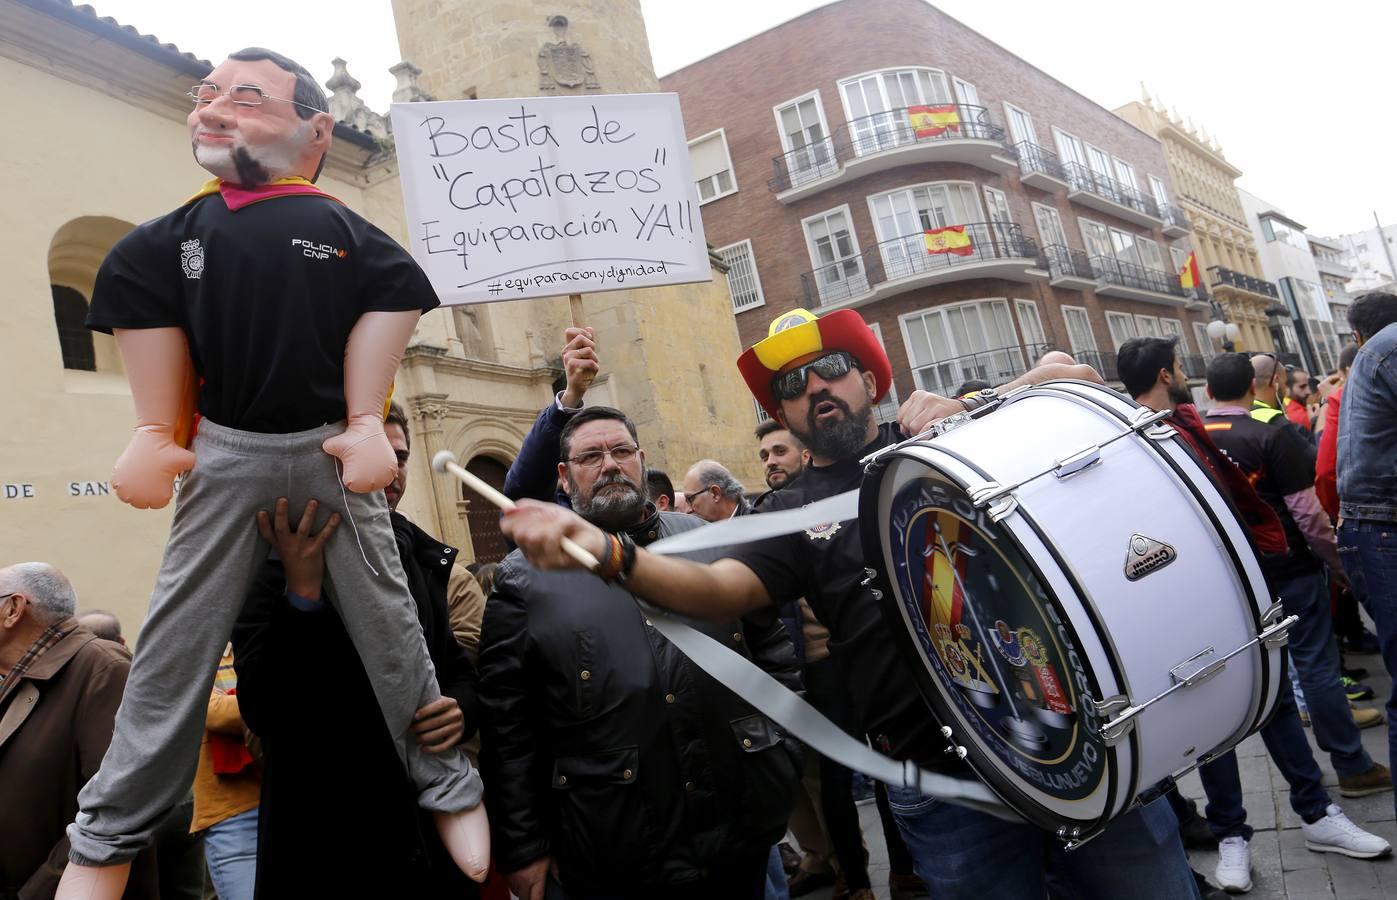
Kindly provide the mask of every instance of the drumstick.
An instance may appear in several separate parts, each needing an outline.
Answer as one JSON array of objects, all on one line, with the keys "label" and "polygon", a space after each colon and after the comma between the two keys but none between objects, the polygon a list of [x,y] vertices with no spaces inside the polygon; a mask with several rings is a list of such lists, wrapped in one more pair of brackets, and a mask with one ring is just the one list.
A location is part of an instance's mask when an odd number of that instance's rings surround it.
[{"label": "drumstick", "polygon": [[[510,511],[516,508],[516,503],[473,474],[459,465],[453,453],[448,450],[444,450],[433,456],[432,467],[435,471],[452,475],[502,510]],[[595,571],[601,564],[591,553],[571,539],[565,536],[561,540],[562,548],[570,557],[590,570]]]}]

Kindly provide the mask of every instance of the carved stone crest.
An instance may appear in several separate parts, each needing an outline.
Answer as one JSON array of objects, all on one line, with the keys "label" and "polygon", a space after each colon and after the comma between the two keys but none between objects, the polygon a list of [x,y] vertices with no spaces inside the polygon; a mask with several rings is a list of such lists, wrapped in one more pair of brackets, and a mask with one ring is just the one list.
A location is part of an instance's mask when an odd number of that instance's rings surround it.
[{"label": "carved stone crest", "polygon": [[545,43],[539,51],[537,62],[540,73],[540,91],[553,92],[559,88],[572,89],[581,88],[587,91],[601,90],[589,53],[578,44],[567,41],[568,21],[565,16],[556,15],[547,20],[557,39],[554,43]]}]

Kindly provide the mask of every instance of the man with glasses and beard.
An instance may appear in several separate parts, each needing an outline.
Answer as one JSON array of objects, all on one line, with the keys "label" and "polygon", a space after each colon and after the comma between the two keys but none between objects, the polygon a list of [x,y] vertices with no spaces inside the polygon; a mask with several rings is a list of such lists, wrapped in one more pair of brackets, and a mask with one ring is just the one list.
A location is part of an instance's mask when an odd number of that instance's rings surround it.
[{"label": "man with glasses and beard", "polygon": [[[695,666],[655,630],[621,583],[601,581],[586,572],[540,571],[516,551],[500,563],[481,631],[479,696],[485,710],[481,767],[490,786],[497,865],[520,900],[553,900],[664,896],[673,900],[761,900],[771,847],[783,836],[797,789],[801,760],[780,729]],[[561,432],[558,474],[572,507],[591,528],[622,534],[631,547],[704,525],[696,517],[658,511],[646,499],[644,458],[632,421],[614,408],[590,407],[573,415]],[[696,627],[793,688],[799,684],[793,648],[773,610]],[[619,555],[607,558],[614,573],[622,565]]]},{"label": "man with glasses and beard", "polygon": [[[549,570],[578,568],[561,549],[560,538],[568,536],[602,560],[620,556],[620,567],[602,566],[598,575],[622,579],[629,591],[682,614],[715,621],[746,615],[803,595],[831,633],[830,654],[842,665],[861,721],[858,733],[869,733],[881,751],[932,770],[972,778],[964,763],[949,756],[938,725],[920,695],[906,659],[890,651],[894,637],[871,585],[863,585],[865,561],[858,520],[829,523],[725,551],[725,557],[712,564],[648,553],[557,506],[525,502],[502,518],[502,528],[534,565]],[[1051,835],[1031,825],[1004,822],[988,814],[921,796],[916,788],[889,787],[890,804],[918,872],[937,900],[980,900],[985,897],[1042,898],[1049,869],[1072,895],[1090,900],[1125,897],[1175,900],[1198,897],[1167,802],[1155,801],[1113,821],[1102,834],[1068,854]],[[897,443],[949,415],[992,403],[994,391],[956,400],[917,390],[900,409],[898,424],[876,425],[872,408],[891,389],[891,365],[877,338],[856,311],[840,310],[818,319],[805,310],[792,310],[773,321],[767,338],[745,352],[737,364],[758,402],[807,444],[813,461],[796,483],[772,495],[770,509],[793,509],[861,487],[863,455]],[[1039,367],[999,390],[1056,378],[1101,379],[1089,366],[1054,364]]]}]

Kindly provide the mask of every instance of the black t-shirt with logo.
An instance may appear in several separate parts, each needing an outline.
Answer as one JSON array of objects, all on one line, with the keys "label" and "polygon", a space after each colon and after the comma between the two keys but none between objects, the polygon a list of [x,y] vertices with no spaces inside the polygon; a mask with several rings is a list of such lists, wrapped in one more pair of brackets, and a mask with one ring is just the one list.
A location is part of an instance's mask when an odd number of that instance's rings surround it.
[{"label": "black t-shirt with logo", "polygon": [[203,383],[198,404],[200,415],[229,428],[262,433],[293,433],[344,419],[347,408],[343,390],[345,345],[355,322],[367,311],[431,310],[440,304],[424,272],[399,244],[341,203],[323,196],[299,195],[262,200],[231,212],[219,194],[212,194],[138,227],[117,243],[99,269],[87,323],[91,329],[182,327],[188,336],[193,363]]},{"label": "black t-shirt with logo", "polygon": [[[830,632],[829,651],[847,680],[863,729],[872,735],[886,737],[891,755],[942,770],[961,768],[942,752],[946,744],[904,661],[898,653],[879,601],[862,584],[865,562],[857,519],[744,545],[726,554],[749,567],[762,581],[773,602],[778,605],[804,596],[818,619]],[[858,460],[876,450],[904,440],[893,423],[879,427],[878,438],[853,458],[824,467],[808,466],[797,481],[765,496],[761,513],[798,508],[860,487],[864,475]]]},{"label": "black t-shirt with logo", "polygon": [[1204,419],[1205,429],[1218,447],[1243,471],[1258,493],[1276,512],[1285,530],[1289,553],[1287,559],[1272,566],[1278,576],[1305,574],[1322,568],[1322,563],[1312,552],[1305,537],[1285,503],[1284,497],[1314,487],[1315,459],[1309,444],[1282,415],[1270,423],[1261,422],[1248,415],[1218,415],[1209,413]]}]

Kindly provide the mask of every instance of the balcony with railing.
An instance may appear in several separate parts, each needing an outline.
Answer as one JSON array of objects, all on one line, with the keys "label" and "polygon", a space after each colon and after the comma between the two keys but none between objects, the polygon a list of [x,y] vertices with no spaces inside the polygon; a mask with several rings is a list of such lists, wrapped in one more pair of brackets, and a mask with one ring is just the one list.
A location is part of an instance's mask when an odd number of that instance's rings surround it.
[{"label": "balcony with railing", "polygon": [[1177,274],[1105,256],[1091,256],[1089,262],[1099,281],[1095,291],[1100,295],[1172,305],[1182,304],[1190,298],[1190,292],[1183,287]]},{"label": "balcony with railing", "polygon": [[1077,363],[1089,365],[1097,371],[1106,382],[1120,381],[1116,361],[1116,353],[1112,351],[1102,351],[1094,350],[1075,350],[1071,354]]},{"label": "balcony with railing", "polygon": [[963,163],[998,174],[1017,169],[1014,153],[1005,143],[1005,130],[991,122],[986,107],[966,104],[943,104],[896,109],[854,119],[839,127],[828,137],[773,158],[773,175],[767,184],[780,202],[789,203],[853,179],[895,167],[925,163]]},{"label": "balcony with railing", "polygon": [[1025,282],[1034,280],[1040,256],[1035,240],[1024,235],[1021,226],[1010,223],[974,223],[912,234],[880,242],[858,254],[840,259],[801,275],[804,308],[854,307],[925,286],[978,278],[999,278]]},{"label": "balcony with railing", "polygon": [[1245,292],[1272,300],[1279,300],[1280,295],[1275,283],[1220,266],[1212,266],[1207,269],[1210,285],[1215,289],[1221,287]]},{"label": "balcony with railing", "polygon": [[1050,192],[1070,187],[1066,173],[1057,154],[1030,141],[1023,141],[1013,145],[1013,149],[1019,164],[1021,182],[1026,185]]},{"label": "balcony with railing", "polygon": [[946,396],[954,396],[959,387],[969,380],[985,381],[993,385],[999,385],[1023,375],[1046,351],[1053,349],[1053,344],[1040,344],[1020,344],[981,351],[912,368],[917,388]]},{"label": "balcony with railing", "polygon": [[1192,231],[1192,225],[1185,212],[1181,208],[1174,205],[1165,203],[1159,205],[1159,209],[1164,219],[1163,231],[1166,237],[1173,238],[1184,237]]},{"label": "balcony with railing", "polygon": [[1162,227],[1164,220],[1157,203],[1153,198],[1128,185],[1096,172],[1080,163],[1066,162],[1062,166],[1069,183],[1068,200],[1110,214],[1120,219],[1147,227]]},{"label": "balcony with railing", "polygon": [[1098,282],[1098,278],[1086,252],[1055,244],[1043,247],[1043,253],[1049,273],[1049,282],[1051,286],[1079,290],[1095,288]]}]

